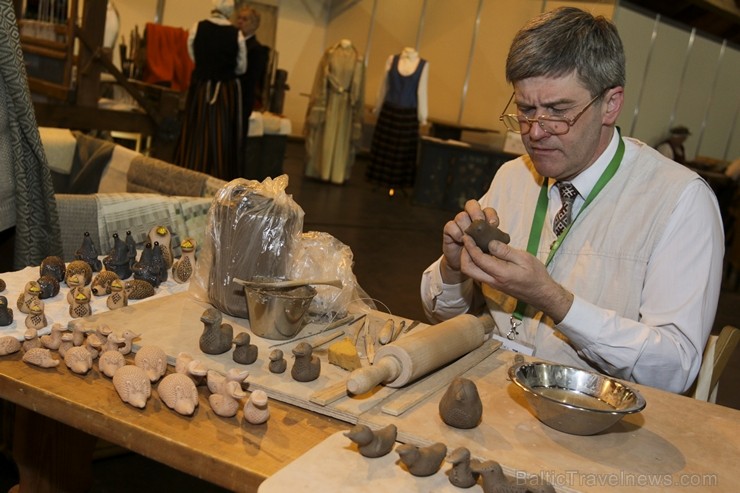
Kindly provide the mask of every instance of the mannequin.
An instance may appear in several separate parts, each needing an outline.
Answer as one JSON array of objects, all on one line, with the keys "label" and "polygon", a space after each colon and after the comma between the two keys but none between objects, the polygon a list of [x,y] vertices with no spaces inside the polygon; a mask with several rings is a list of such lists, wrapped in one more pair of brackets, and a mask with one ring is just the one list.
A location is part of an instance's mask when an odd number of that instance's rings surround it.
[{"label": "mannequin", "polygon": [[341,185],[349,179],[355,156],[355,150],[360,140],[363,105],[364,81],[364,65],[357,51],[350,40],[343,39],[327,49],[318,66],[312,91],[309,102],[304,130],[307,155],[305,175]]},{"label": "mannequin", "polygon": [[366,172],[366,177],[369,181],[388,188],[391,196],[395,194],[395,189],[411,188],[414,184],[420,124],[425,126],[427,119],[427,86],[429,65],[414,48],[406,47],[399,54],[389,56],[385,66],[386,75],[379,89],[375,114],[379,113],[371,145],[371,161]]}]

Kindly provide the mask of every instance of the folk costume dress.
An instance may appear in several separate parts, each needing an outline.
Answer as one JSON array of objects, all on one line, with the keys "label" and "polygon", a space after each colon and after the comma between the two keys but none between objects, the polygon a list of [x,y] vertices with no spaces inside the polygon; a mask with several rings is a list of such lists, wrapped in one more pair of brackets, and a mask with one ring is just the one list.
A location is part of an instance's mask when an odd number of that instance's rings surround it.
[{"label": "folk costume dress", "polygon": [[207,173],[221,179],[230,180],[240,176],[244,139],[242,91],[239,76],[246,71],[246,47],[242,33],[220,12],[214,12],[213,16],[196,24],[191,31],[189,41],[190,52],[195,64],[187,99],[184,119],[174,158],[175,163],[187,168]]},{"label": "folk costume dress", "polygon": [[314,84],[309,103],[304,131],[307,156],[305,172],[306,176],[338,184],[342,184],[349,179],[355,158],[355,152],[361,137],[361,127],[364,97],[364,65],[356,49],[349,40],[343,40],[326,50],[317,69]]},{"label": "folk costume dress", "polygon": [[401,54],[390,56],[386,65],[386,77],[380,89],[378,101],[382,101],[371,144],[371,161],[366,171],[366,178],[375,184],[393,189],[414,186],[420,123],[425,125],[427,117],[427,92],[428,64],[413,48],[404,48]]}]

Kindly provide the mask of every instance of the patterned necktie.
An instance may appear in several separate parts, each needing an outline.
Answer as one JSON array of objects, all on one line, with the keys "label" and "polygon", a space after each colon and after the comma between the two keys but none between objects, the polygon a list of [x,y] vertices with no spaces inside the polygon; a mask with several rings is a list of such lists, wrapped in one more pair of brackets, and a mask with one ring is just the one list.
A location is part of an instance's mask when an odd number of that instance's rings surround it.
[{"label": "patterned necktie", "polygon": [[574,201],[578,194],[577,190],[570,182],[558,182],[556,185],[559,190],[562,202],[562,206],[555,216],[553,223],[553,230],[556,236],[559,236],[567,227],[570,224],[573,205]]}]

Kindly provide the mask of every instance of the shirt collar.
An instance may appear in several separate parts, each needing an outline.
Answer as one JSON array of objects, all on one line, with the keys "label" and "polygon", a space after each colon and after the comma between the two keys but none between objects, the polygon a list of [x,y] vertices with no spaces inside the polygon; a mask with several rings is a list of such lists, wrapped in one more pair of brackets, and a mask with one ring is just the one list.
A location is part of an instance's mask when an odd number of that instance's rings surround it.
[{"label": "shirt collar", "polygon": [[[614,128],[612,137],[606,148],[593,164],[587,168],[570,181],[577,190],[580,197],[585,199],[589,194],[615,154],[619,143],[620,133]],[[552,192],[552,189],[556,182],[556,180],[549,178],[548,193]]]}]

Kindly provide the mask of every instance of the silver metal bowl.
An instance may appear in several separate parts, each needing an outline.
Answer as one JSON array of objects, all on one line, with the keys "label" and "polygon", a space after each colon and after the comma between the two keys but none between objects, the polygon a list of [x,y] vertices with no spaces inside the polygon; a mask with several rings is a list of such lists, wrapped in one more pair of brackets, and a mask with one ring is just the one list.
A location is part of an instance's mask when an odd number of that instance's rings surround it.
[{"label": "silver metal bowl", "polygon": [[514,383],[522,389],[536,417],[547,426],[566,433],[578,435],[593,435],[606,430],[628,414],[639,412],[646,406],[646,402],[637,390],[613,378],[594,372],[573,367],[543,362],[520,362],[509,368],[509,376]]},{"label": "silver metal bowl", "polygon": [[317,292],[312,286],[302,286],[295,288],[261,288],[245,286],[244,289],[248,308],[250,328],[254,334],[268,339],[279,340],[286,340],[295,337],[305,326],[305,316],[311,303]]}]

